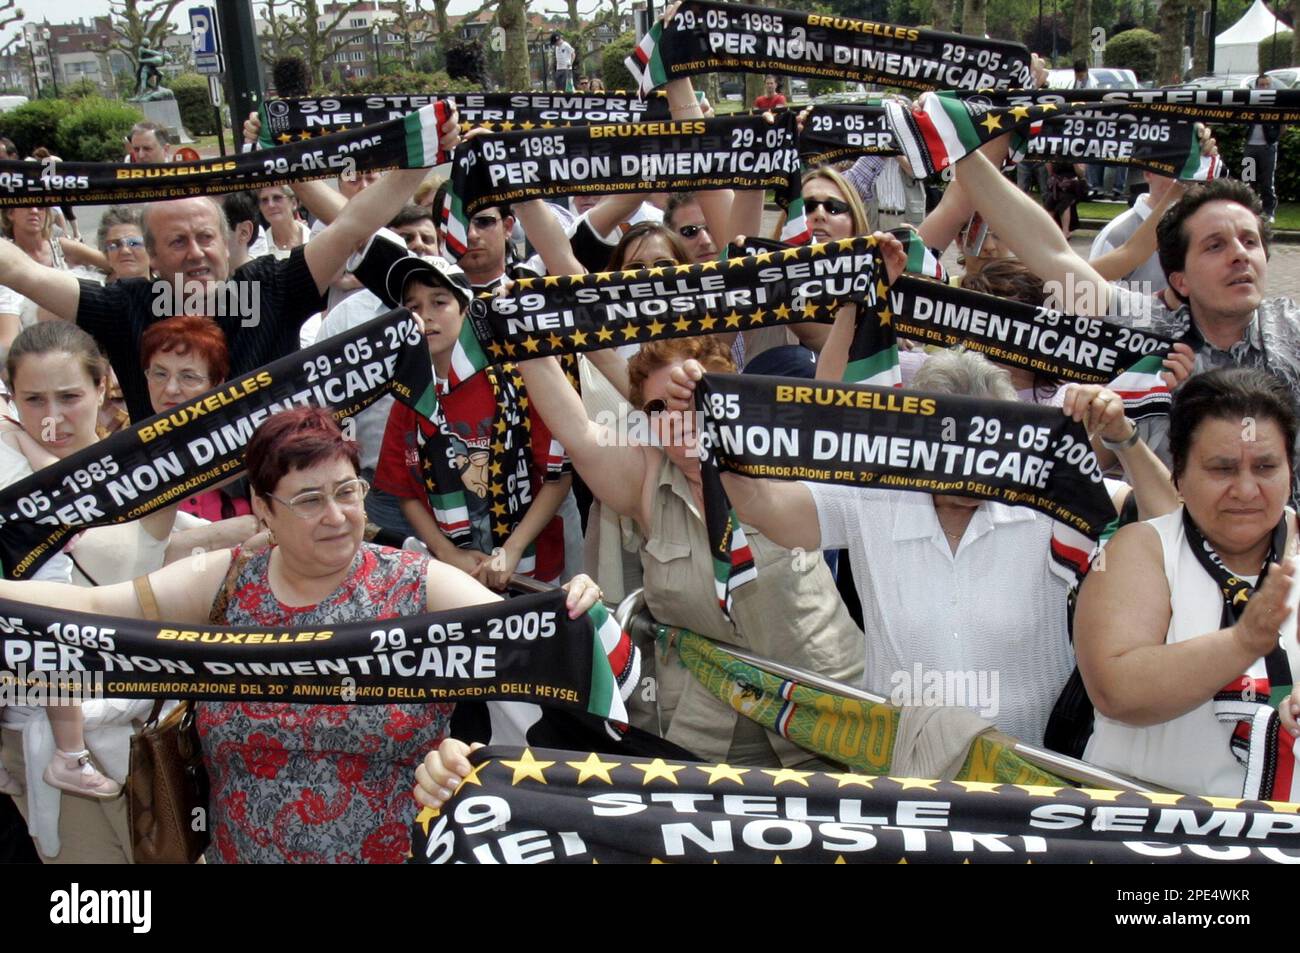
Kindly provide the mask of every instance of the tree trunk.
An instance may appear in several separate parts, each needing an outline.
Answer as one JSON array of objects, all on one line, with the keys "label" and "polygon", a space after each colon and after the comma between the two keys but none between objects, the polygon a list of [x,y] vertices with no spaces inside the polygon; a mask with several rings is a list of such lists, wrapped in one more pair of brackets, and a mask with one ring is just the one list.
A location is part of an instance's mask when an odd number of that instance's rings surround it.
[{"label": "tree trunk", "polygon": [[1172,85],[1180,83],[1183,77],[1183,55],[1186,20],[1189,0],[1163,0],[1158,15],[1158,32],[1160,39],[1157,66],[1157,85]]},{"label": "tree trunk", "polygon": [[1193,7],[1196,16],[1193,51],[1193,75],[1198,76],[1204,76],[1209,74],[1209,55],[1210,43],[1214,41],[1206,33],[1206,22],[1208,15],[1210,0],[1195,0]]},{"label": "tree trunk", "polygon": [[1073,0],[1073,10],[1071,40],[1071,53],[1074,60],[1082,60],[1093,66],[1091,7],[1091,0]]},{"label": "tree trunk", "polygon": [[962,34],[983,38],[986,33],[986,22],[987,0],[964,0],[964,4],[961,30]]},{"label": "tree trunk", "polygon": [[497,12],[497,23],[505,30],[506,48],[504,54],[504,72],[505,88],[513,90],[527,90],[531,88],[527,36],[526,0],[501,0]]},{"label": "tree trunk", "polygon": [[1290,63],[1294,65],[1300,63],[1300,0],[1291,0],[1289,7],[1293,28],[1290,59]]},{"label": "tree trunk", "polygon": [[932,17],[934,29],[944,32],[952,32],[954,16],[955,0],[934,0],[932,7]]}]

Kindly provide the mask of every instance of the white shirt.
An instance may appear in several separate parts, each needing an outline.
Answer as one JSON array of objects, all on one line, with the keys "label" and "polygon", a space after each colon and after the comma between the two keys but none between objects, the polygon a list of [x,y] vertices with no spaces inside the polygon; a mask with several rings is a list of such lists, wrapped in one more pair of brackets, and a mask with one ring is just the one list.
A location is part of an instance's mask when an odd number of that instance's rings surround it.
[{"label": "white shirt", "polygon": [[[371,292],[363,288],[349,296],[331,310],[319,327],[319,332],[312,344],[352,330],[390,310]],[[383,396],[355,416],[355,438],[359,444],[362,468],[373,470],[376,466],[388,417],[394,402],[393,396]]]},{"label": "white shirt", "polygon": [[[1089,260],[1094,260],[1122,246],[1152,214],[1152,207],[1149,195],[1144,193],[1138,196],[1133,206],[1116,217],[1102,229],[1095,239],[1090,249]],[[1153,252],[1150,258],[1124,277],[1120,283],[1135,290],[1149,294],[1157,292],[1166,287],[1167,282],[1159,262],[1158,253]],[[1150,288],[1144,289],[1140,283],[1148,283]]]},{"label": "white shirt", "polygon": [[[866,689],[888,697],[898,684],[911,684],[916,662],[927,673],[973,673],[964,680],[988,685],[997,711],[979,712],[1008,733],[1028,743],[1041,745],[1049,714],[1075,663],[1066,622],[1066,584],[1049,569],[1052,519],[1027,508],[984,502],[974,513],[956,553],[951,551],[929,494],[912,491],[879,490],[806,483],[816,504],[823,550],[848,548],[862,609],[867,643],[865,675]],[[980,709],[971,692],[965,707]],[[923,696],[918,686],[912,703],[920,704]],[[950,696],[945,704],[961,704],[963,699]]]},{"label": "white shirt", "polygon": [[555,45],[555,61],[557,70],[568,70],[572,68],[575,54],[574,48],[564,40],[562,39]]}]

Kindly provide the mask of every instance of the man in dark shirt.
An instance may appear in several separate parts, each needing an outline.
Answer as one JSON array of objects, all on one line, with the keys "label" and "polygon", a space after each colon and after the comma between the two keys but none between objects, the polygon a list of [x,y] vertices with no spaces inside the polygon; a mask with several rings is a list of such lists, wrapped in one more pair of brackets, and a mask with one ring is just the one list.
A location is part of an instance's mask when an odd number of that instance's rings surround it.
[{"label": "man in dark shirt", "polygon": [[[182,313],[211,316],[227,335],[233,376],[245,373],[298,349],[299,326],[324,306],[324,292],[344,266],[350,254],[390,220],[415,191],[427,169],[396,170],[351,200],[333,224],[282,260],[266,257],[255,259],[230,273],[230,230],[220,204],[207,196],[154,203],[146,208],[144,219],[145,242],[157,280],[127,279],[104,286],[34,262],[10,243],[0,243],[0,283],[26,296],[57,317],[73,320],[95,337],[117,374],[133,421],[153,416],[140,358],[140,337],[151,323]],[[455,115],[441,130],[441,148],[453,148],[459,136]]]}]

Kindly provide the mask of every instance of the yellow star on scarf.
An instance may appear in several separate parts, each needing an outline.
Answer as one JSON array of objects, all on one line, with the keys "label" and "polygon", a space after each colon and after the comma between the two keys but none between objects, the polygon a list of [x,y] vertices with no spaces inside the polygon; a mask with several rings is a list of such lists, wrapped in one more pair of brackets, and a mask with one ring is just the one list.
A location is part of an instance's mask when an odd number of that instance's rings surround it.
[{"label": "yellow star on scarf", "polygon": [[490,475],[493,476],[501,476],[501,463],[494,461],[489,465]]},{"label": "yellow star on scarf", "polygon": [[857,785],[871,790],[873,784],[874,778],[865,775],[836,773],[837,774],[828,774],[828,777],[838,780],[837,789],[851,785]]},{"label": "yellow star on scarf", "polygon": [[666,269],[662,266],[655,266],[647,269],[647,277],[662,277]]},{"label": "yellow star on scarf", "polygon": [[752,313],[749,318],[751,326],[761,324],[767,313],[765,309],[759,308]]},{"label": "yellow star on scarf", "polygon": [[1010,786],[1020,789],[1030,796],[1056,797],[1062,789],[1060,788],[1035,785],[1014,784]]},{"label": "yellow star on scarf", "polygon": [[539,348],[539,343],[535,338],[527,337],[521,342],[526,351],[530,353],[536,353]]},{"label": "yellow star on scarf", "polygon": [[514,129],[515,123],[509,120],[501,122],[500,126],[503,131],[510,131]]},{"label": "yellow star on scarf", "polygon": [[801,249],[798,247],[792,247],[784,250],[782,253],[782,261],[795,259],[799,257]]},{"label": "yellow star on scarf", "polygon": [[888,308],[884,308],[879,313],[879,318],[881,326],[891,326],[892,322],[892,311]]},{"label": "yellow star on scarf", "polygon": [[483,786],[479,776],[492,762],[491,758],[477,765],[472,766],[471,770],[461,783],[460,787],[472,784],[478,786]]},{"label": "yellow star on scarf", "polygon": [[802,312],[805,318],[815,318],[818,313],[818,305],[810,301],[803,306]]},{"label": "yellow star on scarf", "polygon": [[984,121],[979,124],[985,127],[987,131],[991,133],[996,130],[1001,128],[1000,116],[990,113],[988,113]]},{"label": "yellow star on scarf", "polygon": [[525,290],[531,288],[536,279],[532,278],[523,278],[516,281],[516,287]]},{"label": "yellow star on scarf", "polygon": [[888,294],[889,287],[883,280],[879,280],[876,287],[877,297],[884,297]]},{"label": "yellow star on scarf", "polygon": [[690,321],[684,316],[679,316],[678,320],[673,323],[673,326],[679,331],[684,333],[690,329]]},{"label": "yellow star on scarf", "polygon": [[512,342],[506,342],[505,346],[506,356],[513,358],[516,353],[516,345]]},{"label": "yellow star on scarf", "polygon": [[913,788],[918,788],[933,791],[935,790],[934,785],[939,781],[933,780],[906,778],[894,779],[900,784],[902,790],[907,790]]},{"label": "yellow star on scarf", "polygon": [[729,780],[744,786],[742,775],[749,772],[749,768],[736,768],[726,764],[709,766],[697,765],[696,768],[702,773],[708,775],[710,786],[724,780]]},{"label": "yellow star on scarf", "polygon": [[305,131],[300,132],[298,137],[300,141],[309,140],[312,138],[312,133],[309,131],[303,130]]},{"label": "yellow star on scarf", "polygon": [[535,128],[535,124],[530,121],[525,121],[518,124],[520,129],[526,131]]},{"label": "yellow star on scarf", "polygon": [[565,763],[578,772],[577,784],[581,785],[591,778],[598,778],[611,786],[613,782],[609,775],[610,770],[618,767],[621,762],[603,762],[596,753],[592,751],[584,761],[570,761]]},{"label": "yellow star on scarf", "polygon": [[814,772],[804,771],[799,771],[792,769],[785,768],[777,770],[764,768],[763,772],[773,778],[773,787],[777,786],[783,783],[795,783],[808,788],[807,778],[812,776]]},{"label": "yellow star on scarf", "polygon": [[763,251],[754,256],[756,263],[769,263],[772,258],[772,252],[768,251]]},{"label": "yellow star on scarf", "polygon": [[725,316],[725,326],[729,328],[734,327],[739,328],[741,316],[733,307],[733,311],[729,314]]},{"label": "yellow star on scarf", "polygon": [[490,342],[487,346],[487,348],[492,357],[499,359],[503,354],[504,350],[501,345],[495,342]]},{"label": "yellow star on scarf", "polygon": [[499,440],[494,440],[491,445],[491,449],[494,454],[503,454],[505,451],[505,446],[503,442]]},{"label": "yellow star on scarf", "polygon": [[531,749],[525,748],[519,760],[513,761],[503,759],[501,764],[513,770],[512,786],[518,785],[521,780],[531,778],[543,784],[547,783],[543,773],[546,768],[552,767],[557,763],[553,761],[540,761],[534,758]]},{"label": "yellow star on scarf", "polygon": [[963,781],[960,780],[952,782],[959,785],[969,793],[997,793],[998,789],[1002,786],[1001,783],[995,783],[971,781]]},{"label": "yellow star on scarf", "polygon": [[1169,805],[1176,805],[1185,796],[1180,794],[1170,793],[1148,792],[1138,792],[1141,796],[1146,798],[1154,804]]},{"label": "yellow star on scarf", "polygon": [[627,325],[622,330],[625,340],[634,340],[637,336],[639,329],[636,325]]},{"label": "yellow star on scarf", "polygon": [[1047,103],[1040,106],[1041,111],[1045,113],[1048,112],[1053,112],[1057,110],[1057,106],[1051,103]]},{"label": "yellow star on scarf", "polygon": [[430,825],[434,819],[440,816],[440,810],[436,808],[423,807],[417,815],[415,822],[420,825],[423,834],[428,835]]},{"label": "yellow star on scarf", "polygon": [[339,125],[335,131],[335,132],[339,132],[346,131],[350,128],[346,125]]},{"label": "yellow star on scarf", "polygon": [[782,321],[785,321],[789,316],[791,312],[789,308],[783,304],[782,304],[775,308],[773,312],[776,317]]},{"label": "yellow star on scarf", "polygon": [[555,123],[549,120],[541,123],[541,128],[546,129],[555,128]]},{"label": "yellow star on scarf", "polygon": [[709,314],[705,314],[700,321],[700,328],[702,332],[711,331],[717,322],[717,318]]},{"label": "yellow star on scarf", "polygon": [[558,335],[551,331],[546,340],[549,347],[553,350],[557,350],[561,348],[564,342]]},{"label": "yellow star on scarf", "polygon": [[607,327],[602,327],[597,330],[597,338],[599,342],[605,342],[613,339],[613,331]]},{"label": "yellow star on scarf", "polygon": [[1094,789],[1086,789],[1085,793],[1091,799],[1095,801],[1114,802],[1123,791],[1116,790]]},{"label": "yellow star on scarf", "polygon": [[686,765],[670,765],[660,758],[655,758],[648,764],[634,764],[630,766],[643,772],[643,787],[653,780],[660,779],[669,781],[675,785],[679,783],[676,777],[676,773],[685,769]]},{"label": "yellow star on scarf", "polygon": [[746,261],[745,257],[736,257],[728,260],[728,268],[744,267]]},{"label": "yellow star on scarf", "polygon": [[282,133],[280,136],[276,137],[277,141],[281,142],[282,144],[286,144],[292,141],[292,137],[287,133]]},{"label": "yellow star on scarf", "polygon": [[507,513],[507,509],[504,503],[498,503],[493,505],[492,510],[493,515],[498,518],[504,518]]},{"label": "yellow star on scarf", "polygon": [[699,267],[700,272],[717,270],[718,265],[718,261],[714,259],[710,259],[700,264]]},{"label": "yellow star on scarf", "polygon": [[559,285],[560,277],[555,275],[546,275],[543,279],[544,287],[555,287]]},{"label": "yellow star on scarf", "polygon": [[575,330],[570,336],[571,342],[576,346],[587,346],[587,334],[584,332]]},{"label": "yellow star on scarf", "polygon": [[504,434],[507,428],[506,420],[502,418],[495,421],[494,428],[498,434]]},{"label": "yellow star on scarf", "polygon": [[1023,105],[1019,105],[1012,108],[1011,112],[1013,117],[1017,121],[1028,118],[1029,114],[1029,108]]},{"label": "yellow star on scarf", "polygon": [[652,338],[657,338],[662,334],[666,327],[666,325],[660,322],[657,319],[648,326],[648,330]]},{"label": "yellow star on scarf", "polygon": [[597,282],[608,281],[612,279],[614,273],[609,271],[603,271],[595,274],[595,279]]}]

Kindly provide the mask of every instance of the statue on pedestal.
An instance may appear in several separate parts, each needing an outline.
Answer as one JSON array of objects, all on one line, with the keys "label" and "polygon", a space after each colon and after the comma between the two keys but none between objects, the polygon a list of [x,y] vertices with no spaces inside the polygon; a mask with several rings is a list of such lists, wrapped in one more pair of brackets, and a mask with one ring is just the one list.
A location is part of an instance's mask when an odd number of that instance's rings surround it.
[{"label": "statue on pedestal", "polygon": [[138,102],[174,99],[174,93],[168,88],[162,85],[162,77],[159,67],[171,60],[170,54],[160,50],[152,50],[142,44],[137,52],[138,66],[136,77],[137,81],[136,93],[127,101]]}]

